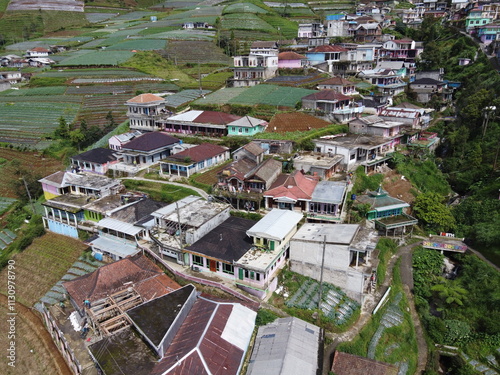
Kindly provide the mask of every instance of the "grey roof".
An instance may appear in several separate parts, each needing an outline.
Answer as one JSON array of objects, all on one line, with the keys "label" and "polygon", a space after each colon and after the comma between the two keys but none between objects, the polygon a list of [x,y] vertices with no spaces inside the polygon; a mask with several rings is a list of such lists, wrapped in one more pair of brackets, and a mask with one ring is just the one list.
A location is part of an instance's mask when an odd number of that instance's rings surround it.
[{"label": "grey roof", "polygon": [[302,213],[287,210],[273,209],[267,214],[251,228],[247,231],[247,235],[255,237],[261,237],[281,241],[298,224],[303,217]]},{"label": "grey roof", "polygon": [[124,258],[128,256],[133,255],[139,252],[139,248],[134,244],[128,243],[124,241],[116,241],[108,237],[99,236],[91,241],[90,245],[96,248],[110,253],[118,256]]},{"label": "grey roof", "polygon": [[281,172],[282,164],[280,161],[271,158],[265,161],[256,168],[253,173],[249,173],[244,177],[249,177],[253,175],[259,178],[264,181],[268,182],[274,175],[276,171]]},{"label": "grey roof", "polygon": [[247,372],[248,375],[316,375],[318,368],[318,354],[319,348],[320,328],[295,317],[278,318],[275,322],[266,325],[259,328],[254,347]]},{"label": "grey roof", "polygon": [[134,225],[130,223],[122,222],[122,221],[110,218],[104,218],[98,222],[98,227],[104,228],[111,229],[121,233],[125,233],[129,235],[134,236],[139,233],[144,229]]},{"label": "grey roof", "polygon": [[316,202],[336,204],[342,203],[345,193],[347,187],[346,182],[326,181],[320,181],[316,186],[313,192],[311,201]]},{"label": "grey roof", "polygon": [[80,154],[76,155],[71,158],[73,160],[78,160],[95,163],[102,164],[117,160],[117,158],[114,150],[103,148],[95,148]]}]

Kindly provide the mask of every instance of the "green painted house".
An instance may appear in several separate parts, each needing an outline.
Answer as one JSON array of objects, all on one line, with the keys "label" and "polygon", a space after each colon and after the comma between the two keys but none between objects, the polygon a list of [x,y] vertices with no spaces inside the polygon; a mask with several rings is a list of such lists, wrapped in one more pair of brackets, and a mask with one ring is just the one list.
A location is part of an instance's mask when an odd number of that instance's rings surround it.
[{"label": "green painted house", "polygon": [[266,129],[268,124],[267,121],[255,118],[249,116],[245,116],[228,124],[227,123],[227,128],[228,136],[252,136],[258,133],[262,132]]},{"label": "green painted house", "polygon": [[405,208],[410,206],[409,204],[399,199],[391,197],[386,191],[380,187],[375,191],[371,191],[366,194],[362,195],[356,197],[355,202],[356,205],[361,204],[368,204],[370,207],[367,216],[368,221],[393,216],[402,215]]}]

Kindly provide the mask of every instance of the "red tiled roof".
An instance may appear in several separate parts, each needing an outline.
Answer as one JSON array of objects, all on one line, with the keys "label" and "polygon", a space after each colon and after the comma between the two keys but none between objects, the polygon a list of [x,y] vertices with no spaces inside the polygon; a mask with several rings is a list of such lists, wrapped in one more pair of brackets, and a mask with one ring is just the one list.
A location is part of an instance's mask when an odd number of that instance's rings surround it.
[{"label": "red tiled roof", "polygon": [[276,181],[269,190],[264,193],[264,196],[270,196],[274,198],[287,197],[296,200],[310,200],[315,187],[319,181],[319,177],[315,176],[305,175],[300,171],[296,171],[289,175],[280,175]]},{"label": "red tiled roof", "polygon": [[225,125],[229,123],[237,120],[241,118],[241,116],[234,115],[222,112],[214,111],[203,111],[195,120],[195,122],[200,123],[204,123],[220,125]]},{"label": "red tiled roof", "polygon": [[180,288],[178,284],[166,276],[159,267],[158,267],[142,254],[139,254],[101,267],[93,272],[63,283],[63,285],[76,304],[83,309],[83,301],[86,299],[92,302],[103,298],[110,294],[117,292],[133,285],[138,292],[146,300],[154,296],[158,297]]},{"label": "red tiled roof", "polygon": [[394,365],[376,361],[368,358],[336,351],[331,371],[338,375],[364,375],[368,374],[373,375],[394,375],[398,374],[398,368]]},{"label": "red tiled roof", "polygon": [[329,53],[330,52],[344,52],[348,51],[348,50],[340,46],[334,45],[320,45],[322,46],[318,46],[307,52]]},{"label": "red tiled roof", "polygon": [[190,158],[194,162],[200,162],[204,160],[208,159],[223,153],[229,148],[209,143],[204,143],[199,145],[185,150],[176,154],[170,156],[169,159],[173,159],[182,160],[186,158]]},{"label": "red tiled roof", "polygon": [[147,103],[160,101],[164,101],[164,98],[161,97],[150,93],[145,93],[128,100],[127,103]]},{"label": "red tiled roof", "polygon": [[330,123],[326,121],[304,113],[300,112],[291,112],[287,113],[281,113],[274,115],[269,124],[267,128],[266,132],[270,132],[283,133],[297,131],[305,131],[313,129],[318,129],[326,127],[330,125]]},{"label": "red tiled roof", "polygon": [[122,145],[122,149],[126,150],[143,151],[151,151],[177,143],[180,140],[162,132],[149,132],[137,137],[130,141]]},{"label": "red tiled roof", "polygon": [[341,77],[334,77],[327,80],[320,82],[321,85],[336,85],[349,86],[354,85],[354,83],[348,80]]},{"label": "red tiled roof", "polygon": [[315,93],[306,96],[301,99],[314,100],[318,100],[339,101],[348,101],[352,100],[352,97],[348,96],[345,95],[334,90],[325,89]]},{"label": "red tiled roof", "polygon": [[288,51],[286,52],[282,52],[278,54],[278,59],[281,60],[297,60],[306,59],[308,58],[304,56],[292,51]]},{"label": "red tiled roof", "polygon": [[28,51],[37,52],[47,52],[47,53],[51,51],[47,49],[42,47],[36,47],[31,49]]}]

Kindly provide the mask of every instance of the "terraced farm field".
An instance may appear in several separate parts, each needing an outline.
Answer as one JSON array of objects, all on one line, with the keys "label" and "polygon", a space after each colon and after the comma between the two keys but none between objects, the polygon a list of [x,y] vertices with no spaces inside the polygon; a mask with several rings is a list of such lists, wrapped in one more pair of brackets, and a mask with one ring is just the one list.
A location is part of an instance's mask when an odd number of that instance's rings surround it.
[{"label": "terraced farm field", "polygon": [[57,66],[106,66],[104,65],[112,66],[116,66],[126,61],[133,56],[134,53],[129,51],[112,51],[100,50],[98,51],[89,51],[86,53],[68,57],[59,62]]},{"label": "terraced farm field", "polygon": [[19,170],[16,164],[12,165],[11,160],[18,160],[21,169],[32,170],[35,174],[41,178],[49,175],[65,168],[62,160],[42,156],[41,154],[33,152],[24,152],[2,147],[0,150],[0,158],[7,160],[8,161],[0,166],[0,174],[3,178],[0,178],[0,197],[17,198],[16,192],[13,188],[11,182],[20,177],[15,173]]},{"label": "terraced farm field", "polygon": [[30,144],[35,144],[44,137],[52,134],[59,124],[59,120],[62,116],[69,123],[73,122],[80,108],[81,98],[77,97],[72,98],[60,95],[54,95],[52,96],[4,96],[0,97],[0,112],[3,114],[0,117],[0,141]]},{"label": "terraced farm field", "polygon": [[[49,232],[41,237],[35,239],[31,245],[21,253],[14,256],[16,267],[16,299],[20,302],[27,306],[32,306],[57,282],[65,275],[67,271],[88,246],[80,241],[75,239]],[[6,295],[6,283],[0,286],[0,292]],[[7,279],[6,268],[0,274],[4,281]]]},{"label": "terraced farm field", "polygon": [[106,117],[109,112],[111,112],[115,123],[119,124],[127,119],[125,102],[129,99],[134,96],[129,93],[121,93],[114,95],[105,95],[85,96],[83,107],[75,121],[79,124],[84,118],[88,125],[89,126],[97,125],[101,128],[108,124]]},{"label": "terraced farm field", "polygon": [[232,64],[232,59],[228,56],[224,54],[222,50],[214,45],[213,42],[199,41],[170,41],[167,46],[166,51],[167,56],[170,60],[174,60],[178,63],[192,63],[215,64],[229,65]]}]

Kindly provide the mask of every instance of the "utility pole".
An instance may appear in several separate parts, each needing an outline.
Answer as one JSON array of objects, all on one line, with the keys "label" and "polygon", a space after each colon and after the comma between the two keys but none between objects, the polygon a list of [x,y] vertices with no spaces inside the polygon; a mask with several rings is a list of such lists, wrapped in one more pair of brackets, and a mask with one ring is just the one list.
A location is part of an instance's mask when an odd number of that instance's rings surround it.
[{"label": "utility pole", "polygon": [[29,200],[33,213],[34,214],[36,214],[35,208],[33,203],[32,200],[30,192],[28,188],[27,182],[26,181],[24,177],[24,175],[22,178]]},{"label": "utility pole", "polygon": [[[322,258],[321,268],[320,275],[320,285],[319,292],[318,309],[319,311],[321,309],[321,305],[323,290],[323,278],[324,262],[325,258],[326,242],[326,235],[324,235],[323,245]],[[318,310],[318,321],[319,321],[320,317],[320,313]]]},{"label": "utility pole", "polygon": [[491,117],[495,115],[496,107],[497,106],[488,106],[483,109],[483,113],[484,119],[483,117],[482,133],[482,137],[481,139],[483,140],[486,133],[489,121]]}]

